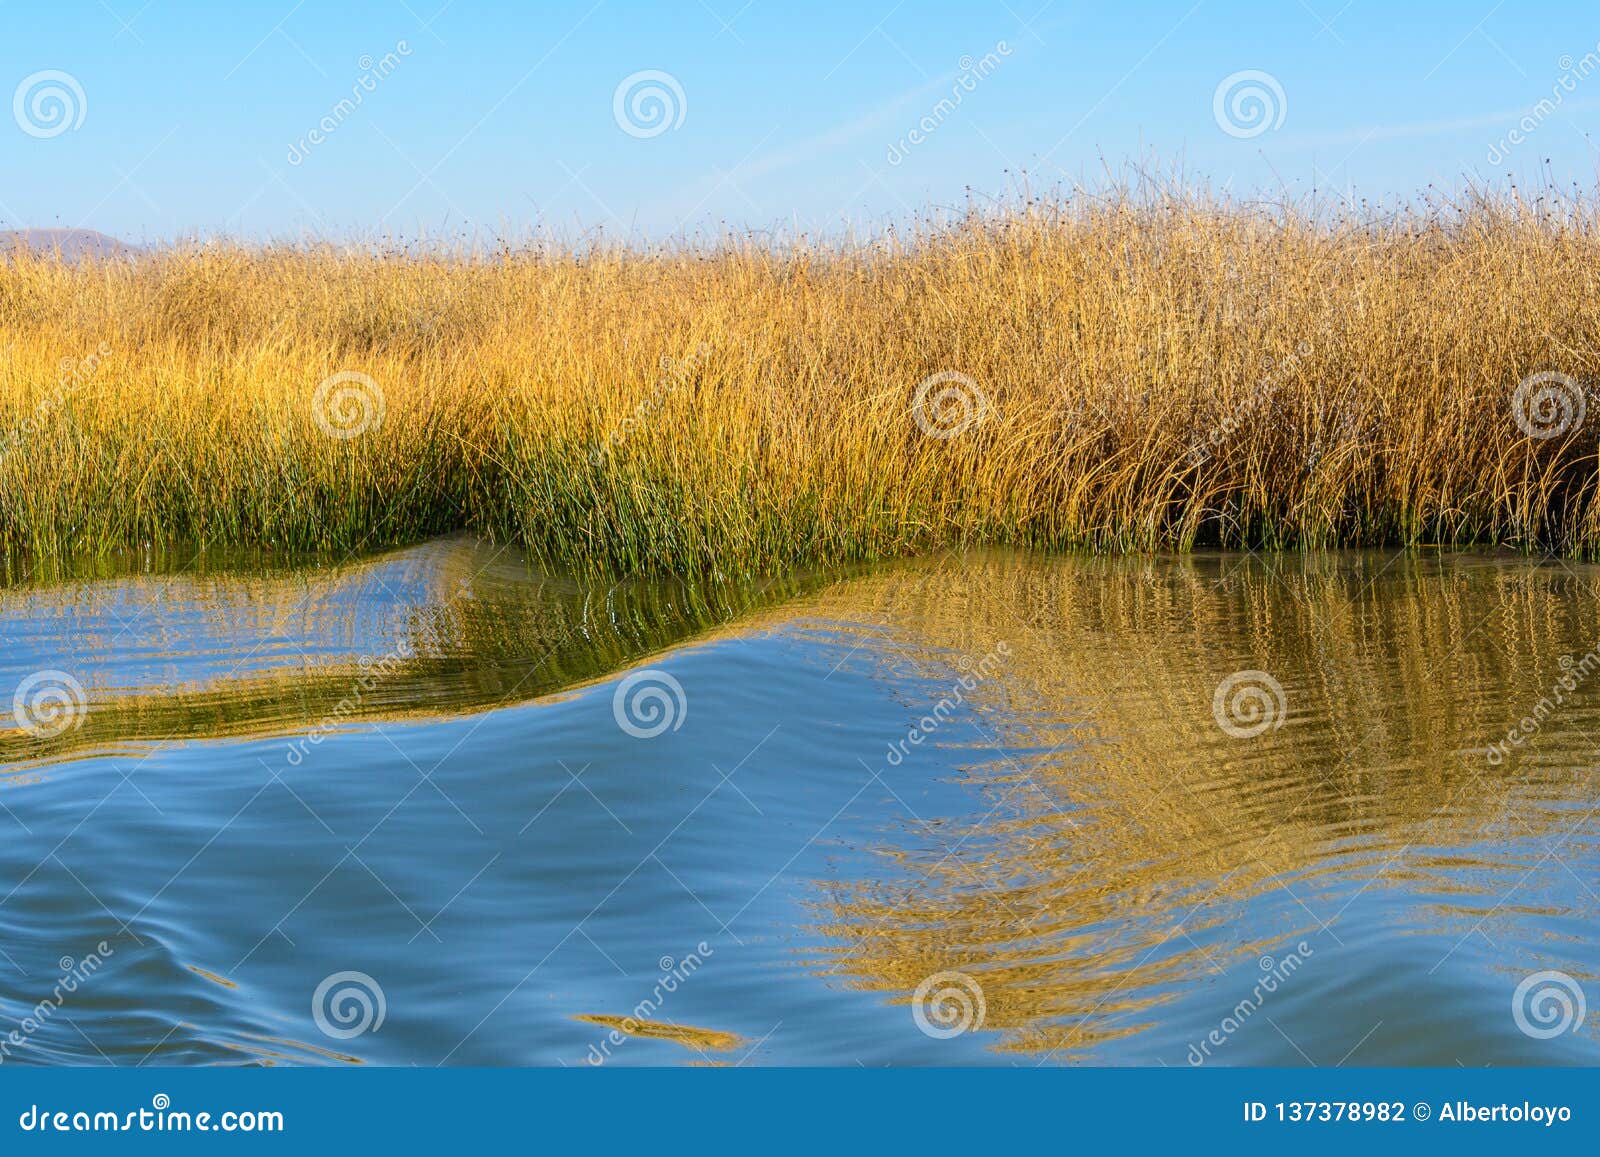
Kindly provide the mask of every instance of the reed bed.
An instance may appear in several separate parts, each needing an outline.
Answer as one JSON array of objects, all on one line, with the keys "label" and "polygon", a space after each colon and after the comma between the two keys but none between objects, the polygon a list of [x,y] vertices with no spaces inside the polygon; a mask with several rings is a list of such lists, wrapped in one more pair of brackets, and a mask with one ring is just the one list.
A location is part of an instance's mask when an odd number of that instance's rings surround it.
[{"label": "reed bed", "polygon": [[1600,363],[1600,217],[1589,203],[1492,197],[1335,219],[1194,197],[1119,195],[1023,203],[850,244],[767,244],[755,238],[659,249],[544,245],[462,254],[316,246],[175,248],[138,258],[74,263],[22,256],[0,267],[0,548],[52,556],[200,542],[356,551],[461,528],[520,543],[549,564],[599,571],[741,574],[987,543],[1109,550],[1475,544],[1582,555],[1600,552],[1596,429],[1586,390]]}]

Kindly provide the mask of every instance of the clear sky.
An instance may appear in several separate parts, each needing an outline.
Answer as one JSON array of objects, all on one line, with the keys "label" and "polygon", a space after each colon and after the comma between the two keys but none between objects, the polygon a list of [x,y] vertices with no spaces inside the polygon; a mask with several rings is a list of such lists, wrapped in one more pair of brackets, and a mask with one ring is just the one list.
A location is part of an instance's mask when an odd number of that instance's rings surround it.
[{"label": "clear sky", "polygon": [[231,5],[171,0],[0,0],[0,95],[13,98],[0,123],[0,223],[7,227],[87,226],[134,240],[223,232],[248,237],[550,231],[647,237],[732,228],[869,228],[919,209],[1007,191],[1025,175],[1036,188],[1087,180],[1142,154],[1244,195],[1281,188],[1388,199],[1478,178],[1594,185],[1599,157],[1589,131],[1600,116],[1600,6],[1582,2],[1303,0],[1126,3],[707,0],[652,4],[615,0],[515,4],[473,0],[239,0]]}]

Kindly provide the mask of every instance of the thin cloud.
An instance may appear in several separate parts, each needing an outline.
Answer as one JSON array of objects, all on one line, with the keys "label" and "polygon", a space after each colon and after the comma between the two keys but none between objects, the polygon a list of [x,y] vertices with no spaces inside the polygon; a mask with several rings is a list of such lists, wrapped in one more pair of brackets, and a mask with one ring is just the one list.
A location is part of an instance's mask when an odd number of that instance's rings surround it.
[{"label": "thin cloud", "polygon": [[[1459,118],[1377,125],[1286,139],[1282,143],[1291,147],[1318,147],[1386,140],[1448,135],[1469,130],[1509,126],[1528,116],[1533,116],[1538,102],[1513,109]],[[1557,112],[1573,112],[1600,109],[1600,100],[1589,99],[1580,101],[1566,101],[1555,107]]]},{"label": "thin cloud", "polygon": [[731,180],[754,177],[789,167],[828,153],[890,123],[897,114],[918,99],[950,86],[961,73],[952,71],[889,99],[859,117],[814,136],[777,149],[748,163],[742,163],[729,173]]}]

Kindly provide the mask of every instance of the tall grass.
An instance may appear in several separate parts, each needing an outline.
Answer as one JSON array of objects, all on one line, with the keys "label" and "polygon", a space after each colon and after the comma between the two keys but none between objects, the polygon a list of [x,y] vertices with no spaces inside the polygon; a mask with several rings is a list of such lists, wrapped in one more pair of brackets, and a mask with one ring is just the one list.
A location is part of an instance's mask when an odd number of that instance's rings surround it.
[{"label": "tall grass", "polygon": [[[0,268],[0,545],[51,554],[192,541],[356,550],[462,527],[521,542],[552,563],[607,570],[737,573],[989,542],[1122,549],[1468,543],[1576,553],[1600,552],[1596,467],[1600,406],[1583,422],[1549,403],[1575,405],[1600,363],[1600,217],[1590,204],[1490,198],[1333,220],[1191,198],[1113,196],[1019,205],[857,245],[768,245],[754,239],[670,250],[535,247],[472,256],[215,245],[102,264],[22,258]],[[326,393],[318,385],[338,373],[365,376]]]}]

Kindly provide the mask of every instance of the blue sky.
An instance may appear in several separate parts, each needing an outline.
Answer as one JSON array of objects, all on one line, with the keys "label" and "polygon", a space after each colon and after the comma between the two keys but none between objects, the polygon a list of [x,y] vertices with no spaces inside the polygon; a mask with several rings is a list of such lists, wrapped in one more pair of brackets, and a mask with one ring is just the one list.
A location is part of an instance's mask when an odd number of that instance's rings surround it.
[{"label": "blue sky", "polygon": [[[1105,169],[1144,155],[1245,196],[1282,187],[1385,199],[1460,186],[1467,178],[1594,184],[1600,156],[1588,134],[1600,115],[1600,8],[1554,0],[1536,8],[1491,0],[1403,4],[1370,0],[1169,3],[985,2],[706,0],[651,4],[622,0],[521,4],[468,0],[203,4],[172,0],[97,0],[89,3],[0,0],[0,97],[13,97],[0,122],[0,223],[7,227],[83,226],[138,240],[221,232],[248,237],[557,232],[659,237],[725,228],[869,229],[924,207],[959,205],[967,195],[1101,179]],[[617,89],[640,72],[671,106],[663,122]]]}]

